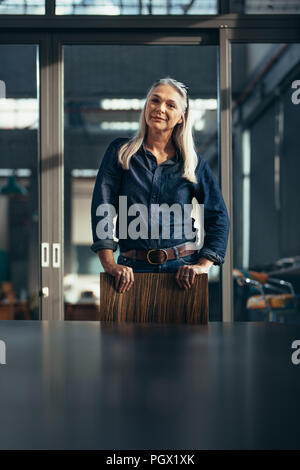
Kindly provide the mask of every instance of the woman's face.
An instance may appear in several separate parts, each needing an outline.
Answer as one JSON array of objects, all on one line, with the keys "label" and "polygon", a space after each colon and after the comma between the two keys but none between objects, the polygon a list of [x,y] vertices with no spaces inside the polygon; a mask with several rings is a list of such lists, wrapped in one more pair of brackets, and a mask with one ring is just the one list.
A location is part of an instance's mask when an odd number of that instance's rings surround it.
[{"label": "woman's face", "polygon": [[179,124],[183,122],[182,117],[183,107],[182,98],[172,85],[159,85],[153,89],[146,104],[145,113],[146,124],[151,128],[163,131],[172,131],[176,124]]}]

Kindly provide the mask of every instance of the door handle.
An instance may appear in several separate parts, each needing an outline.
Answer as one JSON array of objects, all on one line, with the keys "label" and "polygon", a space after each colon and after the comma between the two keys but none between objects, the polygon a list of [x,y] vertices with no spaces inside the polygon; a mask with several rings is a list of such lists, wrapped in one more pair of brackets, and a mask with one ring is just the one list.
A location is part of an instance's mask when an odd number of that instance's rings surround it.
[{"label": "door handle", "polygon": [[52,248],[52,267],[55,268],[59,268],[60,266],[60,244],[58,243],[53,243]]},{"label": "door handle", "polygon": [[41,244],[41,267],[49,267],[49,243],[45,242]]}]

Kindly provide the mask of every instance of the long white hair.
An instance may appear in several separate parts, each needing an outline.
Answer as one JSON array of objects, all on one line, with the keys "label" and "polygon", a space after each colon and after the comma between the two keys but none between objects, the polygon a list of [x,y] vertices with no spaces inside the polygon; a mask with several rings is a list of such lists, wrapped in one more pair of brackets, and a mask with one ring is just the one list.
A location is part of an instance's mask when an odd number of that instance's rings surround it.
[{"label": "long white hair", "polygon": [[189,100],[187,92],[187,87],[182,83],[169,77],[166,77],[158,80],[152,85],[147,94],[144,106],[140,116],[139,127],[137,132],[129,141],[122,145],[119,150],[118,159],[123,169],[129,169],[130,159],[139,149],[143,142],[147,132],[147,126],[145,116],[145,111],[148,100],[154,88],[160,85],[172,85],[182,98],[182,124],[178,124],[174,127],[172,135],[174,141],[181,154],[183,161],[183,172],[182,176],[189,181],[195,183],[197,182],[195,174],[195,171],[198,161],[197,155],[195,149],[194,144],[189,106]]}]

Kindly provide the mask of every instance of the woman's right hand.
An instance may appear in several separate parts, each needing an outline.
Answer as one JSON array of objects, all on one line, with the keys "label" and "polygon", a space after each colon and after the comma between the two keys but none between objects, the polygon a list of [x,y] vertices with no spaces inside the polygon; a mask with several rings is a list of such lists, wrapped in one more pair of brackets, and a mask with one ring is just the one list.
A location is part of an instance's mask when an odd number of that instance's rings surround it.
[{"label": "woman's right hand", "polygon": [[113,264],[105,267],[105,272],[109,273],[111,275],[115,278],[115,287],[118,292],[121,293],[127,292],[132,286],[134,282],[133,268],[115,263]]}]

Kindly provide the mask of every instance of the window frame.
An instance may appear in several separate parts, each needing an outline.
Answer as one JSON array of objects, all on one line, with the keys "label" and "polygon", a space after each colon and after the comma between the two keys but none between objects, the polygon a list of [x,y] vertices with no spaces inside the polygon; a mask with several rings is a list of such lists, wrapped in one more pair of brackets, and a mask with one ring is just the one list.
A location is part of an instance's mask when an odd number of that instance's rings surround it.
[{"label": "window frame", "polygon": [[[59,243],[63,249],[63,184],[64,163],[63,158],[63,45],[68,44],[127,44],[188,45],[219,44],[218,77],[218,90],[219,166],[221,187],[231,222],[231,229],[226,259],[221,271],[222,293],[222,322],[233,322],[233,252],[232,167],[231,78],[231,43],[300,43],[300,15],[220,15],[194,16],[190,15],[178,16],[145,16],[139,17],[126,15],[118,17],[56,16],[53,13],[54,0],[49,1],[46,15],[0,15],[0,44],[35,44],[39,45],[40,113],[39,145],[40,159],[40,189],[39,194],[41,213],[39,224],[40,242]],[[40,268],[40,287],[49,286],[50,294],[48,298],[43,297],[40,290],[40,306],[42,319],[64,320],[63,272],[64,268],[62,249],[60,268]]]}]

